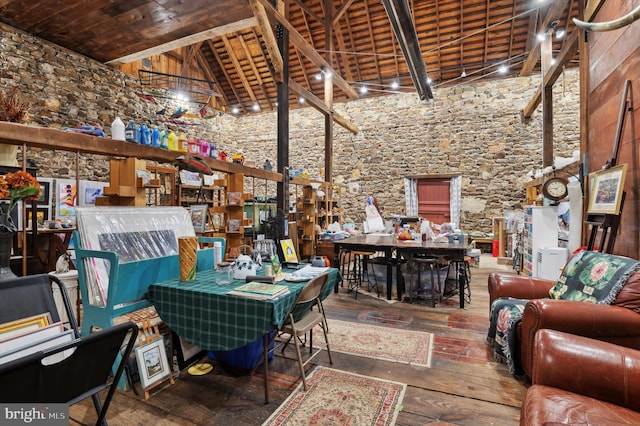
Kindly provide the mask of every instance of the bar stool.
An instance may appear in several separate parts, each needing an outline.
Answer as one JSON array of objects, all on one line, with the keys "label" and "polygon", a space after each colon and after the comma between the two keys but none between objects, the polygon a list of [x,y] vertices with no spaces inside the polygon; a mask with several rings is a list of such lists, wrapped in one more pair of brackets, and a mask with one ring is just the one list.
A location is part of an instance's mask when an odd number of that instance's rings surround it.
[{"label": "bar stool", "polygon": [[[436,299],[441,300],[442,292],[442,287],[440,284],[440,272],[438,264],[438,258],[434,256],[417,256],[413,255],[409,260],[407,265],[410,275],[409,290],[410,288],[409,298],[409,302],[413,303],[414,298],[417,298],[424,289],[428,289],[430,292],[431,307],[435,307],[435,303]],[[430,272],[430,282],[427,288],[422,286],[422,272]]]},{"label": "bar stool", "polygon": [[[449,263],[444,296],[448,298],[459,294],[459,280],[463,278],[465,279],[465,288],[464,286],[465,298],[469,304],[471,300],[471,295],[470,284],[471,274],[469,256],[465,256],[464,260],[456,259],[449,259]],[[449,278],[452,274],[454,278]]]},{"label": "bar stool", "polygon": [[376,253],[371,251],[353,250],[349,252],[349,260],[347,263],[347,268],[346,279],[348,287],[348,291],[355,291],[355,297],[357,300],[358,290],[362,285],[367,262],[370,256]]}]

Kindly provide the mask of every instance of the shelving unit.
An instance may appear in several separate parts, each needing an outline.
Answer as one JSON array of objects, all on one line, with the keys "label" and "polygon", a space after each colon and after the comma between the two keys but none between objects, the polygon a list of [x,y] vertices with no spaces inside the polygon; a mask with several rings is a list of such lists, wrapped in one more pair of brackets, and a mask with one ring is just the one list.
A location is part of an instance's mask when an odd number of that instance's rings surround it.
[{"label": "shelving unit", "polygon": [[241,172],[227,175],[226,184],[226,221],[225,236],[228,253],[230,253],[233,249],[245,244],[244,237],[244,227],[252,225],[252,220],[244,218],[244,205],[246,200],[253,198],[252,194],[244,193],[244,176]]},{"label": "shelving unit", "polygon": [[342,209],[340,203],[342,196],[342,192],[339,186],[327,183],[321,187],[325,193],[324,197],[318,197],[317,202],[317,219],[316,221],[322,229],[326,229],[331,224],[336,222],[341,225],[342,223]]},{"label": "shelving unit", "polygon": [[135,158],[128,158],[124,159],[114,159],[110,160],[110,185],[104,188],[104,196],[96,198],[96,206],[147,206],[147,189],[156,190],[160,188],[160,181],[157,179],[151,179],[147,184],[141,176],[139,172],[147,172],[147,166],[146,161]]},{"label": "shelving unit", "polygon": [[298,228],[301,229],[301,234],[299,240],[300,255],[302,259],[308,259],[313,256],[315,249],[315,230],[317,210],[316,205],[316,193],[311,186],[304,186],[302,191],[301,210],[301,226]]},{"label": "shelving unit", "polygon": [[529,276],[538,277],[537,258],[540,249],[546,247],[557,247],[558,233],[557,208],[552,206],[526,206],[525,209],[523,239],[524,248],[523,253],[523,273]]},{"label": "shelving unit", "polygon": [[159,186],[151,188],[145,188],[146,196],[146,205],[151,206],[171,206],[176,205],[175,191],[176,183],[176,168],[147,165],[147,170],[149,171],[151,179],[158,181]]}]

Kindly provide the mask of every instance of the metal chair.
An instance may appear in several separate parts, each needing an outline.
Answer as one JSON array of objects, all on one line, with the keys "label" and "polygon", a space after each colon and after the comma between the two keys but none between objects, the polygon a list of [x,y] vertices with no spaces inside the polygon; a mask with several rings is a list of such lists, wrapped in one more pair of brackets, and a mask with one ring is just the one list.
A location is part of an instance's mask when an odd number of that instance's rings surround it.
[{"label": "metal chair", "polygon": [[[291,340],[295,343],[297,358],[304,389],[306,392],[306,377],[304,367],[321,351],[320,347],[314,354],[313,349],[313,329],[317,324],[322,328],[330,364],[333,364],[331,354],[327,332],[328,329],[324,312],[320,304],[321,294],[324,287],[330,274],[326,272],[315,277],[308,282],[298,295],[296,300],[285,321],[280,329],[281,333],[289,334],[292,337],[282,346],[281,353],[285,350],[287,345]],[[301,343],[300,339],[307,334],[309,332],[309,358],[303,363],[301,349]],[[318,310],[311,310],[315,305]]]}]

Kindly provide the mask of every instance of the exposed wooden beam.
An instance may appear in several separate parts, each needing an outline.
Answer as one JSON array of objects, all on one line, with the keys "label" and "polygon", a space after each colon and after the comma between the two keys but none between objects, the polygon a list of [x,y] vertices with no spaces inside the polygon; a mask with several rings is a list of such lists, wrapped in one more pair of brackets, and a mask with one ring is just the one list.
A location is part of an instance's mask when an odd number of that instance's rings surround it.
[{"label": "exposed wooden beam", "polygon": [[[204,57],[199,49],[196,53],[196,60],[202,72],[206,77],[209,81],[213,81],[218,89],[217,91],[220,95],[225,104],[228,104],[228,99],[227,99],[224,91],[220,90],[220,84],[216,76],[211,68],[210,64]],[[221,108],[220,102],[218,101],[217,97],[212,96],[213,106],[217,108]],[[215,90],[215,87],[210,88]]]},{"label": "exposed wooden beam", "polygon": [[578,49],[578,38],[580,31],[575,29],[567,39],[565,44],[556,59],[555,65],[551,66],[548,72],[544,77],[544,79],[534,95],[522,112],[522,119],[526,119],[530,118],[542,100],[542,88],[553,86],[553,85],[560,75],[565,66],[575,55]]},{"label": "exposed wooden beam", "polygon": [[358,134],[358,130],[356,126],[345,118],[331,109],[319,98],[291,79],[289,81],[289,88],[298,95],[304,98],[307,103],[320,112],[326,115],[332,115],[334,122],[354,134]]},{"label": "exposed wooden beam", "polygon": [[359,99],[358,92],[340,76],[335,71],[323,57],[309,44],[295,28],[291,25],[287,19],[265,0],[258,0],[264,7],[269,17],[277,22],[281,25],[289,32],[290,42],[308,58],[312,62],[319,67],[323,67],[328,71],[332,72],[336,86],[342,90],[350,99]]},{"label": "exposed wooden beam", "polygon": [[[561,18],[567,6],[567,0],[555,0],[551,5],[538,31],[546,31],[549,25]],[[540,58],[540,43],[536,43],[525,60],[520,75],[525,76],[531,75],[534,68]],[[535,38],[537,35],[533,35]]]},{"label": "exposed wooden beam", "polygon": [[273,77],[276,83],[282,82],[283,78],[283,60],[277,45],[277,41],[274,34],[264,7],[256,0],[249,0],[252,9],[259,27],[269,55],[271,66],[273,70]]},{"label": "exposed wooden beam", "polygon": [[351,5],[355,0],[347,0],[338,10],[331,20],[331,25],[333,26],[346,12]]},{"label": "exposed wooden beam", "polygon": [[[238,93],[231,77],[228,72],[224,67],[224,63],[219,55],[219,54],[212,41],[207,39],[207,44],[215,59],[219,65],[221,70],[225,76],[226,80],[234,94],[238,103],[242,104],[241,99]],[[227,105],[232,105],[229,101],[231,100],[227,99]]]},{"label": "exposed wooden beam", "polygon": [[227,53],[233,64],[245,90],[249,96],[252,101],[256,101],[256,97],[243,69],[238,59],[234,49],[231,44],[227,36],[222,36],[222,40],[225,46]]},{"label": "exposed wooden beam", "polygon": [[229,24],[207,30],[169,42],[147,49],[137,52],[106,62],[109,65],[120,65],[167,52],[174,50],[200,42],[227,34],[243,30],[257,25],[257,18],[249,18]]},{"label": "exposed wooden beam", "polygon": [[303,11],[304,12],[320,23],[323,23],[324,19],[319,16],[315,13],[307,6],[301,1],[299,0],[294,0],[294,3],[300,7]]}]

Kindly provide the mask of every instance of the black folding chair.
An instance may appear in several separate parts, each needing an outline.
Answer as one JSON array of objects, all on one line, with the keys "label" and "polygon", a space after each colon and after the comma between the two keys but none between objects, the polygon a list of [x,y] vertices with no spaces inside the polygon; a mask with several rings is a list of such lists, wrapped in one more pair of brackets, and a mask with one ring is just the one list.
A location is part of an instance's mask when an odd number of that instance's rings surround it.
[{"label": "black folding chair", "polygon": [[[13,360],[0,365],[0,401],[7,403],[65,403],[71,405],[91,396],[98,416],[96,424],[106,425],[106,414],[129,355],[134,347],[138,329],[134,323],[130,322],[107,328],[86,336],[81,337],[65,286],[56,277],[43,274],[22,277],[0,282],[0,324],[45,313],[50,313],[52,323],[60,321],[59,315],[53,294],[52,285],[57,285],[60,292],[69,321],[67,328],[73,330],[74,337],[72,341]],[[99,392],[106,388],[110,388],[103,401],[100,400]],[[114,366],[118,353],[122,353],[121,362]],[[51,357],[67,350],[63,356]]]}]

